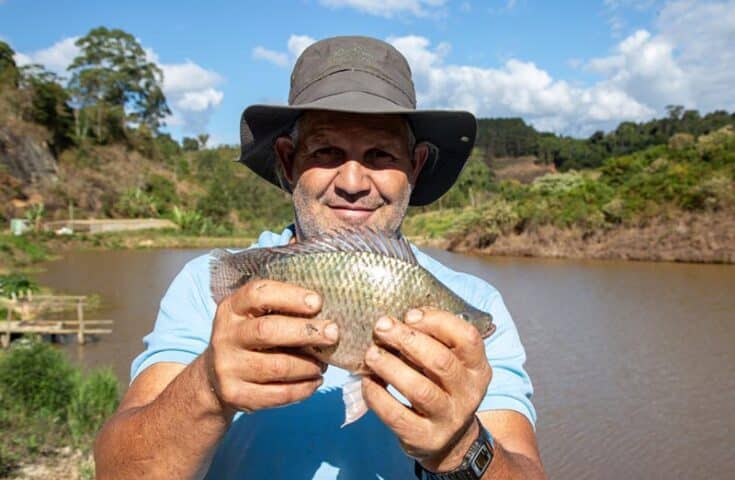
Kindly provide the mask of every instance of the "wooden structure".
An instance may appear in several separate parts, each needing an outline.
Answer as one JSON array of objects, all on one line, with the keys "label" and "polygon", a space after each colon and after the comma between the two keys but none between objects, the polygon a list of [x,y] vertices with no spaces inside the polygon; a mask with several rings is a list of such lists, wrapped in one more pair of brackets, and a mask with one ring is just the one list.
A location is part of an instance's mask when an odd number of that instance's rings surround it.
[{"label": "wooden structure", "polygon": [[[55,295],[34,295],[29,291],[19,297],[13,294],[10,299],[0,297],[0,304],[8,310],[4,325],[0,329],[0,343],[5,349],[10,343],[12,334],[32,333],[54,335],[61,335],[76,334],[78,343],[85,344],[87,335],[95,335],[108,334],[113,331],[109,328],[100,328],[112,325],[112,320],[91,320],[85,318],[84,309],[87,300],[87,296]],[[38,317],[52,313],[65,314],[70,311],[76,310],[76,319],[43,319]],[[14,320],[14,314],[21,319]]]}]

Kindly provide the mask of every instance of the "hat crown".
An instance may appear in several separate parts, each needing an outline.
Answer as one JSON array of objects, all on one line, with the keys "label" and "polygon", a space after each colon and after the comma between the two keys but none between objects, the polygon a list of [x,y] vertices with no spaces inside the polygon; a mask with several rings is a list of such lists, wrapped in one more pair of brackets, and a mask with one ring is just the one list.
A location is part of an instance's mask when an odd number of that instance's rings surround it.
[{"label": "hat crown", "polygon": [[380,96],[399,106],[416,109],[415,89],[411,76],[410,66],[404,56],[392,45],[374,38],[358,36],[342,36],[321,40],[307,47],[298,58],[291,75],[289,98],[289,105],[298,105],[308,103],[322,98],[347,92],[362,92]]}]

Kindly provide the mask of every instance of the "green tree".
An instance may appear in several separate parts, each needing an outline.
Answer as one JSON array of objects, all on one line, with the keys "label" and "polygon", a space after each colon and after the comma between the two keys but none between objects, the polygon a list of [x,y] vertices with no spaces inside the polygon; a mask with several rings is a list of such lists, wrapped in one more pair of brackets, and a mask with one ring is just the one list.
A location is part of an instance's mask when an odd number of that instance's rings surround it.
[{"label": "green tree", "polygon": [[185,151],[198,151],[199,149],[199,143],[196,138],[187,137],[183,137],[182,142],[182,149]]},{"label": "green tree", "polygon": [[7,84],[17,87],[19,80],[19,72],[14,59],[15,51],[5,42],[0,39],[0,85]]},{"label": "green tree", "polygon": [[[136,39],[130,34],[119,29],[108,29],[104,27],[99,27],[92,30],[74,43],[80,48],[80,53],[68,68],[72,75],[70,83],[76,105],[79,109],[81,115],[89,114],[93,115],[97,140],[101,142],[106,141],[108,132],[104,130],[105,123],[111,120],[119,122],[119,127],[124,133],[127,121],[146,124],[155,132],[162,123],[162,119],[170,113],[162,89],[163,75],[159,67],[148,59],[145,51]],[[77,123],[83,120],[78,116]]]},{"label": "green tree", "polygon": [[197,135],[197,140],[199,144],[199,148],[202,149],[206,149],[206,146],[208,141],[210,137],[209,134],[203,133]]},{"label": "green tree", "polygon": [[55,74],[46,70],[40,65],[33,65],[21,67],[21,86],[30,93],[31,103],[27,119],[35,123],[42,125],[48,129],[51,134],[50,148],[57,157],[61,151],[73,145],[73,127],[74,119],[72,110],[68,104],[70,97],[68,92],[61,84],[61,79]]}]

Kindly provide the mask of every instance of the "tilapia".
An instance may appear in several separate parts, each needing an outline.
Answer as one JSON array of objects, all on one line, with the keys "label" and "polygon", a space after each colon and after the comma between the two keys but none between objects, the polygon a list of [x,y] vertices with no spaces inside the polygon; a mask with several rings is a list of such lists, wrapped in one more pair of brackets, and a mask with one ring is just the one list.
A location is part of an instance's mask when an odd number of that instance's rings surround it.
[{"label": "tilapia", "polygon": [[474,308],[444,285],[426,269],[419,265],[408,241],[402,236],[389,236],[369,228],[347,228],[326,233],[319,237],[281,247],[251,249],[233,253],[222,250],[213,250],[210,267],[212,295],[216,303],[249,281],[256,279],[267,279],[290,283],[319,293],[323,299],[322,309],[316,318],[329,319],[338,324],[340,334],[338,344],[328,347],[305,347],[306,351],[321,361],[345,369],[358,376],[356,380],[342,388],[347,409],[345,425],[357,419],[366,411],[359,387],[359,375],[370,374],[363,360],[366,352],[373,340],[373,328],[378,319],[385,315],[402,320],[409,309],[419,307],[431,307],[454,313],[475,326],[484,338],[493,333],[495,327],[490,314]]}]

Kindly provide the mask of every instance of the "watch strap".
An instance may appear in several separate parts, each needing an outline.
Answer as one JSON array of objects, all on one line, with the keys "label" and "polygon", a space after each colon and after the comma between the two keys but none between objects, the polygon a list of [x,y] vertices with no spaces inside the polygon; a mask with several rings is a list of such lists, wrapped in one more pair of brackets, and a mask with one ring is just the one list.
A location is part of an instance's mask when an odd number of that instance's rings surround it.
[{"label": "watch strap", "polygon": [[489,467],[494,455],[494,442],[492,437],[488,431],[483,426],[478,417],[479,433],[477,438],[470,447],[459,467],[451,471],[443,472],[432,472],[427,470],[417,461],[415,461],[414,472],[418,480],[480,480]]}]

